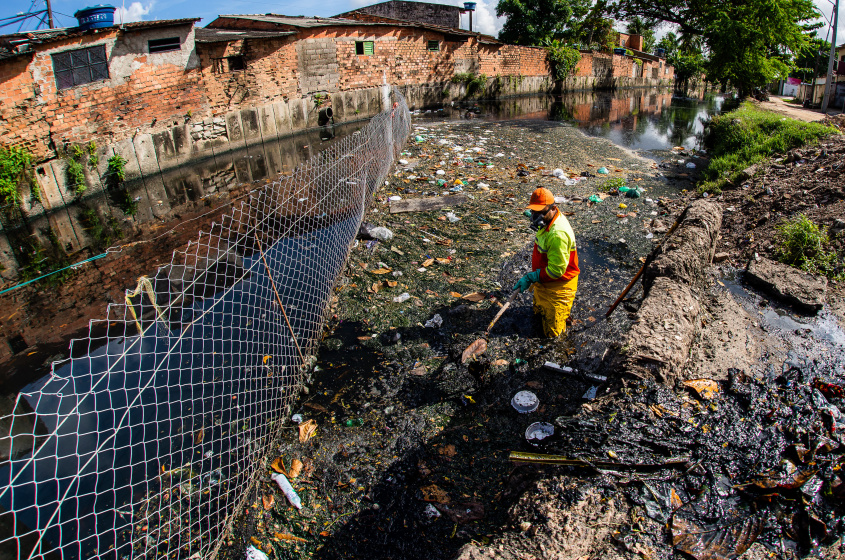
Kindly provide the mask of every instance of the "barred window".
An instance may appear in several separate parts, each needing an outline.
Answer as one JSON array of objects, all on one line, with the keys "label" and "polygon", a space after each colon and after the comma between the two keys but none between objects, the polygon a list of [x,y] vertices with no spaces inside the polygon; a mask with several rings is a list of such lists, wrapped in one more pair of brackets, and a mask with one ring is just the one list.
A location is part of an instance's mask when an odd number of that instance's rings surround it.
[{"label": "barred window", "polygon": [[170,37],[172,38],[156,39],[152,39],[148,41],[148,49],[150,53],[155,53],[172,51],[181,49],[180,37]]},{"label": "barred window", "polygon": [[428,40],[427,49],[429,51],[440,51],[440,45],[439,41],[435,40]]},{"label": "barred window", "polygon": [[91,47],[62,52],[52,55],[54,73],[58,89],[65,89],[92,82],[109,79],[108,62],[106,55],[105,45],[97,45]]}]

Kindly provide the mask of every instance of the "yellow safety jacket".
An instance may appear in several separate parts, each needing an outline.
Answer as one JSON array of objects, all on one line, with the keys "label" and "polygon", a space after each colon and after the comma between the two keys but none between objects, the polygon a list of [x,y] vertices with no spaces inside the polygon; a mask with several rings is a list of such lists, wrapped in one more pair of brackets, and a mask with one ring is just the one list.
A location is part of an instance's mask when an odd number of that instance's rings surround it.
[{"label": "yellow safety jacket", "polygon": [[550,224],[537,232],[532,258],[532,270],[541,270],[540,283],[563,282],[576,277],[580,272],[574,233],[567,219],[558,211],[556,215]]}]

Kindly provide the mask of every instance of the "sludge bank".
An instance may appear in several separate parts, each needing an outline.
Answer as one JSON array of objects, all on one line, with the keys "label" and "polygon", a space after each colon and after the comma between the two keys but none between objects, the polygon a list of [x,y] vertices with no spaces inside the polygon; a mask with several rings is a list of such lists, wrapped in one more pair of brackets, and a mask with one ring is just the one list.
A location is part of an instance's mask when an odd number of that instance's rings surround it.
[{"label": "sludge bank", "polygon": [[[414,131],[422,139],[409,148],[367,220],[393,231],[390,241],[360,240],[337,292],[332,325],[325,335],[311,383],[293,411],[317,427],[303,439],[301,425],[291,424],[277,450],[279,459],[251,494],[246,514],[236,522],[223,557],[240,557],[247,545],[284,558],[383,558],[668,557],[674,548],[691,553],[753,558],[803,556],[814,550],[837,554],[842,532],[841,437],[835,415],[842,402],[836,391],[842,361],[830,350],[811,348],[782,362],[757,354],[753,367],[710,369],[711,377],[693,384],[688,377],[706,370],[707,364],[678,363],[668,354],[670,384],[608,374],[608,385],[595,385],[595,376],[610,373],[615,353],[625,347],[665,278],[687,289],[701,310],[679,310],[692,328],[689,353],[720,328],[728,352],[763,332],[749,317],[729,336],[726,314],[711,302],[731,296],[712,279],[709,264],[720,216],[698,201],[661,252],[666,268],[650,268],[648,298],[637,287],[608,322],[602,315],[668,228],[690,204],[687,179],[666,179],[651,162],[557,124],[428,125]],[[584,264],[571,334],[553,342],[532,335],[530,301],[525,296],[491,331],[486,354],[462,365],[461,351],[479,337],[527,265],[532,235],[519,215],[529,194],[537,185],[550,186],[575,229]],[[389,197],[416,198],[440,196],[459,185],[468,202],[425,212],[391,215]],[[569,176],[593,175],[604,165],[612,176],[645,188],[641,200],[613,196],[604,177],[587,177],[571,183],[548,176],[558,167]],[[584,461],[581,466],[543,466],[510,462],[511,451],[557,454]],[[294,511],[268,477],[277,467],[290,474],[304,509]],[[552,423],[556,432],[537,449],[525,441],[525,429],[537,420]],[[510,402],[522,389],[537,394],[537,411],[519,415]],[[543,367],[548,360],[593,377],[569,377]],[[697,247],[691,261],[679,257],[683,246]],[[666,328],[642,332],[642,345]],[[441,326],[424,326],[438,314]],[[732,311],[748,314],[733,300]]]}]

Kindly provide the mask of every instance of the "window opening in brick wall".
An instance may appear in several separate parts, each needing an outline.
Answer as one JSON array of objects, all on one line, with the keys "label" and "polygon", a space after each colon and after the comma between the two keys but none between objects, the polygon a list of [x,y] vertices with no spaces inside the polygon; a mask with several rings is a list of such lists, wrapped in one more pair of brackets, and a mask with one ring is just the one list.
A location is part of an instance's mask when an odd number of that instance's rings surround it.
[{"label": "window opening in brick wall", "polygon": [[224,73],[238,71],[243,71],[246,67],[244,59],[242,55],[238,55],[221,58],[213,59],[213,71],[216,73]]},{"label": "window opening in brick wall", "polygon": [[436,40],[429,40],[427,46],[427,50],[437,52],[435,51],[440,51],[440,42]]},{"label": "window opening in brick wall", "polygon": [[97,45],[92,47],[62,52],[52,55],[54,73],[58,89],[64,89],[109,78],[108,63],[106,56],[105,45]]},{"label": "window opening in brick wall", "polygon": [[362,56],[363,55],[374,55],[374,41],[356,41],[356,55]]},{"label": "window opening in brick wall", "polygon": [[179,37],[170,37],[172,38],[154,39],[148,40],[148,47],[149,53],[155,53],[181,50],[181,42]]},{"label": "window opening in brick wall", "polygon": [[9,345],[12,350],[13,354],[18,354],[26,350],[29,346],[21,334],[19,334],[14,336],[7,339]]}]

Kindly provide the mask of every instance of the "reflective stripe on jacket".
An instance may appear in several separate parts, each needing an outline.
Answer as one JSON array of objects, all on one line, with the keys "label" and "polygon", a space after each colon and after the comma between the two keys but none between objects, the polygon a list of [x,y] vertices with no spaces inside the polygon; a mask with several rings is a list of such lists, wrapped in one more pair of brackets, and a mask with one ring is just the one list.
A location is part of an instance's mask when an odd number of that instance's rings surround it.
[{"label": "reflective stripe on jacket", "polygon": [[532,270],[541,270],[540,283],[547,283],[571,280],[579,274],[578,259],[574,233],[567,219],[559,212],[548,226],[539,230],[536,235],[532,259]]}]

